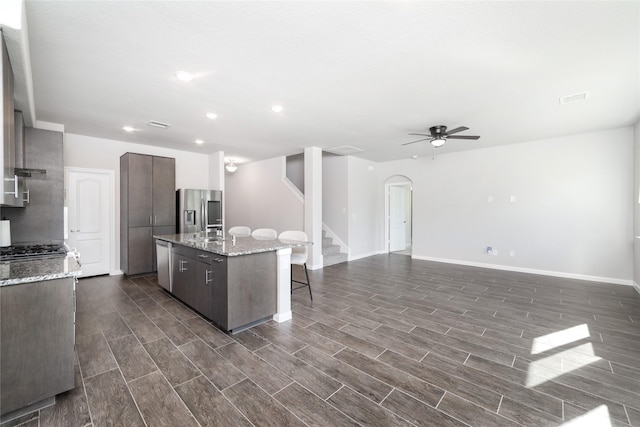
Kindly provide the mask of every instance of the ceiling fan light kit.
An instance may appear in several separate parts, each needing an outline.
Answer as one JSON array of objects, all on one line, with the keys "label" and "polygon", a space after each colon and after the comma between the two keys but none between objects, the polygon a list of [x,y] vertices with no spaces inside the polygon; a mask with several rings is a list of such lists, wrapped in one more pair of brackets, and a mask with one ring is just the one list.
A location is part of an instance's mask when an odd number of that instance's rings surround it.
[{"label": "ceiling fan light kit", "polygon": [[439,137],[441,138],[439,138],[433,139],[431,142],[432,145],[437,148],[443,146],[447,139]]},{"label": "ceiling fan light kit", "polygon": [[225,167],[228,172],[233,173],[238,169],[237,165],[235,164],[234,160],[230,160],[230,164],[229,162]]}]

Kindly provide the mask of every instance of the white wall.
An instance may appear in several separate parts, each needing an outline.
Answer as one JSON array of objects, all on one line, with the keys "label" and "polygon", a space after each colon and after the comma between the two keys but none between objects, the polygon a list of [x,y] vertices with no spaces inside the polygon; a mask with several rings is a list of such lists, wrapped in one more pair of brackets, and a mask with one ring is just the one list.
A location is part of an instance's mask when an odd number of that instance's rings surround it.
[{"label": "white wall", "polygon": [[225,183],[227,208],[226,209],[226,229],[238,225],[244,225],[253,228],[274,228],[279,232],[287,230],[304,230],[304,204],[291,190],[283,180],[286,174],[285,157],[277,157],[270,159],[240,165],[235,173],[226,175]]},{"label": "white wall", "polygon": [[[119,174],[120,156],[127,152],[161,156],[176,158],[176,188],[209,188],[209,160],[207,155],[126,142],[92,137],[67,133],[64,138],[64,167],[70,166],[88,168],[115,170],[117,179],[116,188],[119,189]],[[119,200],[119,194],[116,198]]]},{"label": "white wall", "polygon": [[355,157],[348,156],[348,233],[349,259],[352,260],[376,254],[383,250],[382,240],[383,234],[380,230],[384,214],[384,186],[379,186],[378,167],[382,164]]},{"label": "white wall", "polygon": [[176,158],[176,188],[209,188],[209,160],[207,155],[130,143],[67,133],[64,138],[64,167],[73,167],[110,170],[115,171],[115,213],[115,264],[119,270],[120,250],[120,236],[118,231],[120,227],[120,170],[120,156],[127,152],[161,156]]},{"label": "white wall", "polygon": [[[389,176],[399,174],[407,175],[414,183],[413,255],[418,258],[447,260],[478,265],[491,265],[517,270],[546,272],[575,277],[594,279],[600,278],[614,282],[629,283],[633,276],[632,248],[633,224],[631,195],[633,191],[633,128],[623,128],[604,131],[436,156],[435,161],[430,158],[381,163],[379,191],[383,192],[383,182]],[[486,256],[486,246],[498,249],[498,256]]]},{"label": "white wall", "polygon": [[349,195],[348,186],[348,157],[323,153],[323,175],[322,186],[323,190],[322,203],[322,216],[324,224],[343,242],[348,246],[348,199]]}]

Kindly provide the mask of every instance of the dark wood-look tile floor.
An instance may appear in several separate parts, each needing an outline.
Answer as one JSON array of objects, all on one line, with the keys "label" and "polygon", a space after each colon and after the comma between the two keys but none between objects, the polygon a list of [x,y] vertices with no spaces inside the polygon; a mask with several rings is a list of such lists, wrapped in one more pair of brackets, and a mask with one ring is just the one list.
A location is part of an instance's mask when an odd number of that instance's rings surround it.
[{"label": "dark wood-look tile floor", "polygon": [[392,254],[371,257],[310,272],[314,297],[312,304],[305,289],[293,295],[293,320],[281,324],[271,321],[235,335],[226,335],[159,288],[154,277],[99,277],[80,280],[77,294],[77,388],[59,396],[55,405],[1,426],[63,426],[108,425],[187,426],[191,425],[292,426],[418,425],[423,426],[640,426],[640,296],[632,287],[580,281],[414,260],[406,256]]}]

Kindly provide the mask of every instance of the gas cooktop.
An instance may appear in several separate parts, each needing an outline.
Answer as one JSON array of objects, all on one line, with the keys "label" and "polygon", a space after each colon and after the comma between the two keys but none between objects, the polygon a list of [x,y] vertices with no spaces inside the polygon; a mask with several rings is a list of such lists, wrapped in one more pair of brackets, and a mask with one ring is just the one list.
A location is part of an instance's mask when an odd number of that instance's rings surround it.
[{"label": "gas cooktop", "polygon": [[29,244],[9,246],[0,248],[0,261],[19,260],[30,260],[66,256],[67,251],[62,243],[39,243],[37,244]]}]

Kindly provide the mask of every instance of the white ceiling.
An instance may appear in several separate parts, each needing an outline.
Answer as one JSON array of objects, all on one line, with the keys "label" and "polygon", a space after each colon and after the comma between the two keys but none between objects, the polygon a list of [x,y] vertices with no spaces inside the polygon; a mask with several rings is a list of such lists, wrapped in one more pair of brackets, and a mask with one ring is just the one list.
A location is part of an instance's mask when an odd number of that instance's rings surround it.
[{"label": "white ceiling", "polygon": [[[37,120],[64,124],[66,132],[205,153],[220,151],[242,162],[298,153],[310,145],[326,149],[347,145],[365,150],[359,156],[377,161],[432,155],[431,145],[424,142],[401,147],[415,138],[406,134],[425,131],[432,125],[468,126],[467,135],[482,135],[478,141],[450,141],[437,151],[442,153],[632,125],[640,115],[640,1],[557,2],[417,2],[409,1],[345,2],[81,1],[26,1],[26,9]],[[560,106],[559,97],[589,90],[590,96],[586,102]],[[188,70],[199,76],[188,84],[175,79],[174,71]],[[166,131],[147,126],[152,119],[172,124]],[[282,104],[285,109],[280,115],[271,111],[272,104]],[[122,130],[124,124],[140,129],[130,135]],[[220,116],[214,122],[204,116],[211,110]],[[199,147],[193,141],[199,137],[206,142]]]}]

